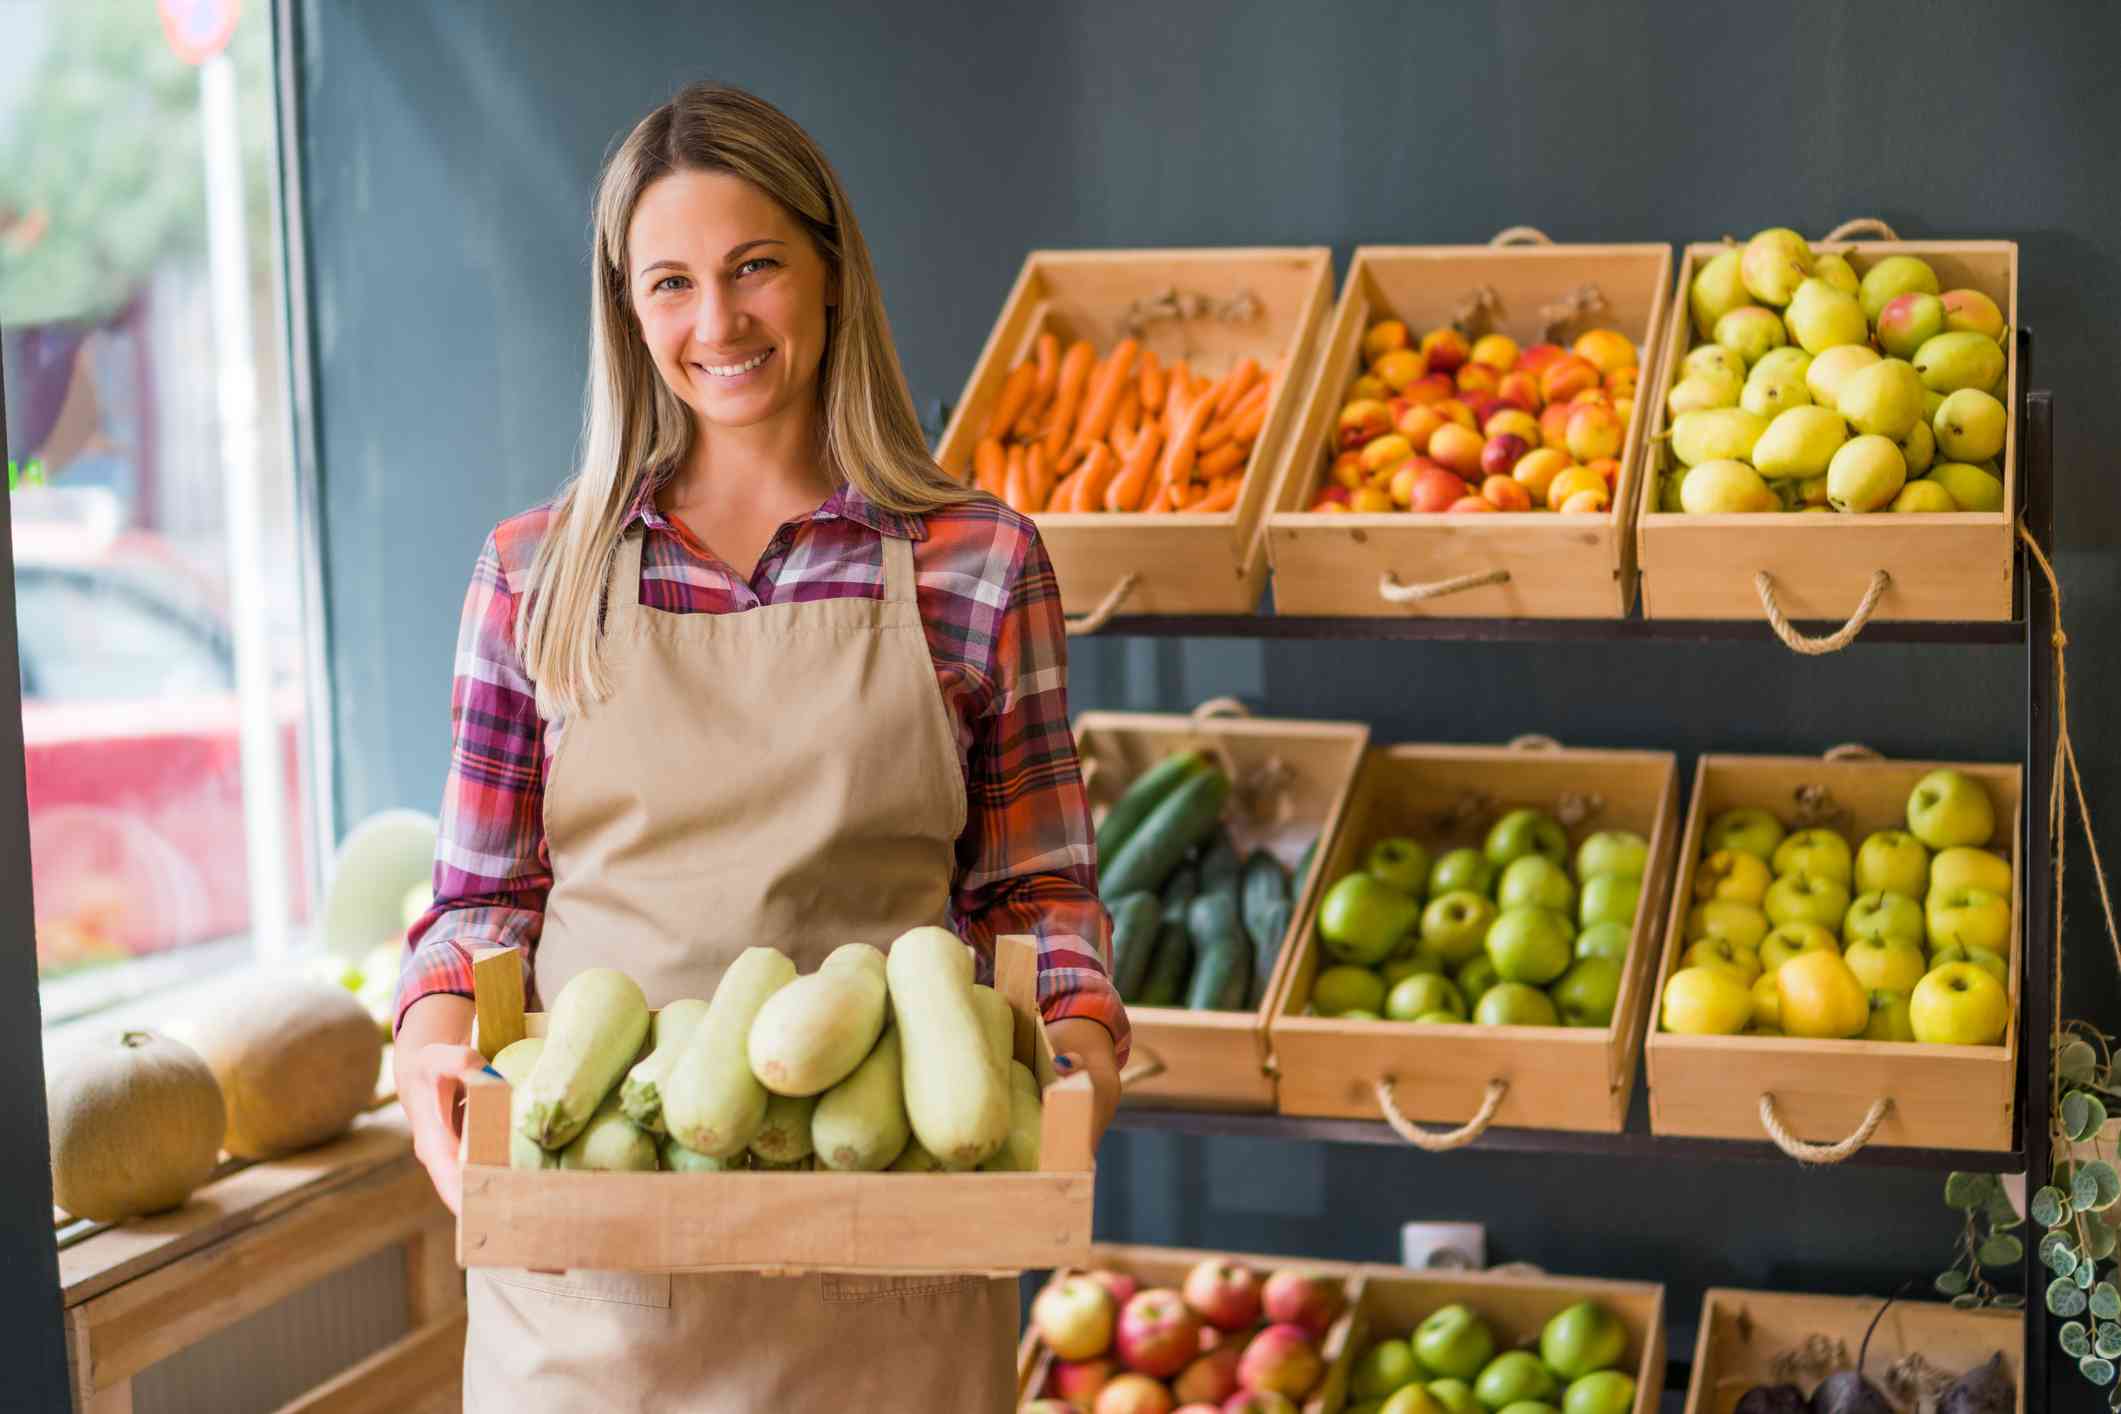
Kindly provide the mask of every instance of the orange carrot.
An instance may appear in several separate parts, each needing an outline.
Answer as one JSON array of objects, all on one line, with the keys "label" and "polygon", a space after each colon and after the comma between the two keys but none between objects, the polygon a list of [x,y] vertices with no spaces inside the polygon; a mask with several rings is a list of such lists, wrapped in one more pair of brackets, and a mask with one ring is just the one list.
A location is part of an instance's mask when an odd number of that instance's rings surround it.
[{"label": "orange carrot", "polygon": [[1075,430],[1071,450],[1079,449],[1086,456],[1090,446],[1105,439],[1109,432],[1120,402],[1122,387],[1130,381],[1140,346],[1137,339],[1125,338],[1114,347],[1092,386],[1092,392],[1085,402],[1080,422]]},{"label": "orange carrot", "polygon": [[1226,440],[1222,445],[1200,456],[1196,466],[1196,474],[1202,481],[1211,481],[1244,465],[1250,450],[1245,445],[1234,441]]},{"label": "orange carrot", "polygon": [[1256,440],[1262,428],[1271,396],[1270,384],[1261,383],[1238,406],[1232,414],[1232,436],[1238,441],[1247,443]]},{"label": "orange carrot", "polygon": [[1082,473],[1078,471],[1063,478],[1055,488],[1043,509],[1047,513],[1065,513],[1075,509],[1074,501],[1078,498],[1082,485]]},{"label": "orange carrot", "polygon": [[1088,510],[1098,505],[1111,481],[1120,468],[1119,459],[1108,444],[1101,442],[1092,447],[1074,478],[1081,482],[1076,503],[1070,509]]},{"label": "orange carrot", "polygon": [[1006,463],[1003,499],[1012,509],[1028,514],[1032,508],[1029,482],[1027,478],[1027,459],[1022,445],[1012,445],[1008,450]]},{"label": "orange carrot", "polygon": [[1042,444],[1034,444],[1027,450],[1025,464],[1025,483],[1032,511],[1044,510],[1050,498],[1058,477]]},{"label": "orange carrot", "polygon": [[1246,355],[1235,365],[1223,381],[1218,397],[1216,413],[1218,417],[1227,416],[1258,381],[1261,369],[1256,359]]},{"label": "orange carrot", "polygon": [[1188,506],[1189,510],[1204,513],[1227,511],[1234,507],[1242,488],[1243,479],[1242,475],[1226,475],[1216,479],[1207,487],[1203,497]]},{"label": "orange carrot", "polygon": [[1112,436],[1116,438],[1124,433],[1130,439],[1140,423],[1142,411],[1139,390],[1139,378],[1127,379],[1122,388],[1119,403],[1114,416]]},{"label": "orange carrot", "polygon": [[1145,424],[1123,467],[1108,485],[1103,502],[1104,509],[1110,512],[1130,512],[1142,509],[1151,489],[1150,482],[1162,436],[1161,430],[1156,422]]},{"label": "orange carrot", "polygon": [[1192,398],[1190,369],[1186,361],[1182,359],[1173,363],[1169,371],[1167,388],[1162,407],[1164,429],[1167,437],[1175,433],[1184,407]]},{"label": "orange carrot", "polygon": [[1140,362],[1139,391],[1143,413],[1152,416],[1162,411],[1168,388],[1167,374],[1154,350],[1144,350]]},{"label": "orange carrot", "polygon": [[998,439],[1006,433],[1028,403],[1037,380],[1037,370],[1029,360],[1015,367],[1008,376],[984,430],[984,437]]},{"label": "orange carrot", "polygon": [[1079,340],[1069,348],[1062,362],[1058,385],[1052,409],[1039,439],[1046,448],[1049,457],[1057,459],[1069,444],[1084,396],[1087,382],[1096,360],[1095,350],[1087,340]]},{"label": "orange carrot", "polygon": [[[1240,420],[1250,413],[1256,400],[1264,407],[1263,384],[1255,384],[1252,391],[1239,399],[1234,405],[1224,411],[1218,398],[1218,410],[1203,435],[1200,449],[1203,453],[1218,449],[1235,436]],[[1256,426],[1251,436],[1257,437]]]},{"label": "orange carrot", "polygon": [[1186,406],[1179,427],[1163,452],[1155,482],[1160,488],[1181,489],[1191,480],[1197,455],[1199,438],[1213,409],[1213,402],[1203,394]]},{"label": "orange carrot", "polygon": [[974,459],[976,473],[975,484],[982,490],[1000,497],[1004,491],[1007,466],[1007,455],[1000,441],[991,436],[983,439],[976,445]]},{"label": "orange carrot", "polygon": [[1057,389],[1060,363],[1059,343],[1056,335],[1043,332],[1036,341],[1035,356],[1037,367],[1032,395],[1013,426],[1015,436],[1021,441],[1035,437]]}]

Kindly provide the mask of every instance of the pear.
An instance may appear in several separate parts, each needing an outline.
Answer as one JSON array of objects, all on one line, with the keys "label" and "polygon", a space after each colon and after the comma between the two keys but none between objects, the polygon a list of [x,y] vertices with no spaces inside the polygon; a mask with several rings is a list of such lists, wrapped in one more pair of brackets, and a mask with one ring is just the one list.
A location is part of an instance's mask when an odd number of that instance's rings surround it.
[{"label": "pear", "polygon": [[1836,410],[1840,387],[1850,375],[1864,367],[1879,361],[1880,357],[1874,350],[1862,345],[1845,345],[1836,347],[1812,359],[1806,373],[1806,383],[1814,404]]},{"label": "pear", "polygon": [[1672,451],[1683,465],[1691,468],[1716,460],[1748,458],[1770,424],[1768,419],[1738,407],[1690,411],[1676,418],[1671,429]]},{"label": "pear", "polygon": [[1792,337],[1807,353],[1815,355],[1836,346],[1866,343],[1870,329],[1855,295],[1841,291],[1823,279],[1811,278],[1803,281],[1793,294],[1784,315],[1785,323]]},{"label": "pear", "polygon": [[1812,399],[1803,379],[1811,358],[1800,350],[1785,348],[1771,351],[1751,371],[1742,390],[1740,404],[1745,409],[1770,419],[1786,408],[1810,404]]},{"label": "pear", "polygon": [[1813,272],[1814,277],[1822,279],[1836,288],[1852,296],[1859,294],[1860,284],[1858,276],[1846,258],[1838,253],[1815,255]]},{"label": "pear", "polygon": [[1928,475],[1928,480],[1943,486],[1961,511],[1997,511],[2003,509],[2004,487],[2000,479],[1984,468],[1965,463],[1945,462],[1933,466]]},{"label": "pear", "polygon": [[1735,459],[1720,459],[1702,463],[1687,472],[1681,488],[1683,510],[1690,514],[1746,513],[1779,510],[1781,502],[1751,466]]},{"label": "pear", "polygon": [[1749,367],[1766,353],[1788,342],[1783,320],[1771,310],[1749,304],[1729,311],[1718,320],[1715,331],[1715,341],[1743,358]]},{"label": "pear", "polygon": [[1891,504],[1906,482],[1906,463],[1896,443],[1883,435],[1867,434],[1849,440],[1832,455],[1827,474],[1830,505],[1841,512],[1873,512]]},{"label": "pear", "polygon": [[1945,398],[1945,394],[1926,388],[1923,395],[1923,421],[1928,422],[1933,422],[1937,412],[1941,407]]},{"label": "pear", "polygon": [[1721,370],[1742,384],[1747,372],[1744,358],[1719,344],[1711,342],[1699,345],[1689,352],[1683,362],[1680,377],[1684,378],[1706,370]]},{"label": "pear", "polygon": [[1897,255],[1884,258],[1865,272],[1861,280],[1859,298],[1867,320],[1875,324],[1886,305],[1897,296],[1911,292],[1937,294],[1940,288],[1937,276],[1927,262],[1913,256]]},{"label": "pear", "polygon": [[1936,446],[1931,426],[1928,421],[1918,419],[1907,435],[1899,442],[1911,478],[1923,476],[1933,463]]},{"label": "pear", "polygon": [[1945,330],[1981,333],[2000,341],[2005,333],[2005,322],[2001,311],[1993,299],[1978,290],[1962,288],[1946,292],[1940,297],[1946,311]]},{"label": "pear", "polygon": [[1778,308],[1788,304],[1798,287],[1812,272],[1813,258],[1809,247],[1801,235],[1786,228],[1772,228],[1759,232],[1748,241],[1741,257],[1741,274],[1746,290],[1758,302]]},{"label": "pear", "polygon": [[1922,418],[1922,384],[1913,366],[1902,359],[1886,358],[1855,371],[1840,385],[1835,406],[1859,434],[1876,434],[1897,442]]},{"label": "pear", "polygon": [[1659,486],[1658,511],[1662,513],[1680,513],[1684,511],[1682,488],[1687,469],[1683,468],[1679,471],[1660,476]]},{"label": "pear", "polygon": [[2005,356],[1999,343],[1983,334],[1965,331],[1950,331],[1933,337],[1922,344],[1911,362],[1924,387],[1946,394],[1965,388],[1990,388],[2002,378],[2005,368]]},{"label": "pear", "polygon": [[1937,295],[1916,291],[1897,296],[1884,307],[1876,322],[1878,343],[1888,355],[1907,360],[1928,339],[1945,330],[1946,311],[1942,300]]},{"label": "pear", "polygon": [[1689,306],[1698,337],[1708,339],[1723,314],[1750,301],[1741,274],[1741,253],[1736,247],[1731,247],[1705,262],[1696,273],[1689,292]]},{"label": "pear", "polygon": [[1689,411],[1737,406],[1743,390],[1739,380],[1721,368],[1689,375],[1676,384],[1668,395],[1667,403],[1669,416],[1676,418]]},{"label": "pear", "polygon": [[1814,406],[1801,406],[1779,413],[1755,442],[1750,459],[1764,477],[1804,479],[1826,474],[1831,458],[1847,439],[1847,428],[1842,418],[1831,410]]},{"label": "pear", "polygon": [[1980,462],[2000,454],[2006,440],[2007,414],[2003,404],[1988,393],[1973,388],[1965,388],[1950,393],[1937,410],[1931,424],[1937,446],[1953,462]]},{"label": "pear", "polygon": [[1959,508],[1945,487],[1928,479],[1908,480],[1888,508],[1895,513],[1955,513]]}]

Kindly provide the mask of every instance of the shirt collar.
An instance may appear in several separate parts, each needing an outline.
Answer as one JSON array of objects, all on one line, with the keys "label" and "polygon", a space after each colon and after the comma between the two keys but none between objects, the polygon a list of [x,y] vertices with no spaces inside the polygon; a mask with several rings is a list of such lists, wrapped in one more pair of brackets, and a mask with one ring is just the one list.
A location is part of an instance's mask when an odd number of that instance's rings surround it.
[{"label": "shirt collar", "polygon": [[[884,535],[916,541],[927,539],[925,520],[920,516],[892,511],[875,505],[849,482],[838,488],[815,510],[805,518],[812,522],[834,519],[847,519]],[[663,529],[672,529],[669,519],[655,504],[656,480],[645,478],[625,521],[625,528],[637,523]]]}]

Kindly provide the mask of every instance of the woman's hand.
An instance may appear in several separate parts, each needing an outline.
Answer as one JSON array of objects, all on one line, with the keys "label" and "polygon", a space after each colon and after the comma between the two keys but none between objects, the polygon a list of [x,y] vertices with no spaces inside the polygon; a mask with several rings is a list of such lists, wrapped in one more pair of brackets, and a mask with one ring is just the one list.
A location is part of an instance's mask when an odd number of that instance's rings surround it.
[{"label": "woman's hand", "polygon": [[462,1176],[460,1150],[463,1074],[483,1067],[485,1057],[468,1045],[474,1008],[468,999],[442,993],[420,1000],[405,1015],[393,1052],[396,1089],[412,1131],[415,1156],[427,1170],[439,1196],[453,1214],[460,1212]]},{"label": "woman's hand", "polygon": [[1120,1096],[1119,1072],[1113,1035],[1099,1022],[1082,1016],[1047,1023],[1046,1031],[1056,1056],[1056,1065],[1065,1077],[1078,1073],[1089,1074],[1094,1094],[1092,1148],[1093,1153],[1116,1112]]}]

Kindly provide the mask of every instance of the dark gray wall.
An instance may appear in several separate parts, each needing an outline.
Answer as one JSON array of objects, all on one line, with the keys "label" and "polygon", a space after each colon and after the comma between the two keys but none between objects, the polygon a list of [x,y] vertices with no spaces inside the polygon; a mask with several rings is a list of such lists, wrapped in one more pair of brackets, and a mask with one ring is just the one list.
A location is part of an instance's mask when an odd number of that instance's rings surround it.
[{"label": "dark gray wall", "polygon": [[[2008,236],[2022,243],[2021,316],[2040,333],[2037,382],[2057,391],[2057,502],[2080,722],[2121,689],[2111,451],[2121,440],[2111,374],[2121,356],[2121,254],[2099,235],[2117,229],[2107,58],[2121,45],[2121,20],[2109,7],[1817,6],[1788,11],[1612,5],[1092,5],[998,8],[524,3],[437,9],[301,5],[302,202],[315,281],[318,392],[341,825],[389,804],[436,805],[446,760],[449,671],[457,609],[478,543],[494,521],[549,494],[569,467],[583,366],[586,205],[599,156],[631,121],[685,80],[708,75],[748,85],[792,111],[834,157],[873,247],[920,406],[955,396],[1023,256],[1033,246],[1330,243],[1341,266],[1358,242],[1466,242],[1526,221],[1562,240],[1693,240],[1783,223],[1816,233],[1853,214],[1880,214],[1909,236]],[[1107,1155],[1102,1231],[1111,1236],[1382,1256],[1406,1216],[1483,1217],[1499,1255],[1670,1280],[1677,1315],[1712,1281],[1875,1289],[1947,1255],[1952,1232],[1932,1177],[1871,1171],[1794,1178],[1781,1166],[1643,1171],[1636,1165],[1117,1137]],[[1815,663],[1759,647],[1094,643],[1076,645],[1075,705],[1175,706],[1234,690],[1274,712],[1370,719],[1382,738],[1492,739],[1535,728],[1584,744],[1807,751],[1854,735],[1890,752],[2008,758],[2023,752],[2023,659],[2007,650],[1867,646]],[[2121,760],[2094,740],[2082,744],[2093,797],[2121,810]],[[2113,1014],[2112,974],[2074,986],[2071,1009]]]}]

